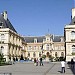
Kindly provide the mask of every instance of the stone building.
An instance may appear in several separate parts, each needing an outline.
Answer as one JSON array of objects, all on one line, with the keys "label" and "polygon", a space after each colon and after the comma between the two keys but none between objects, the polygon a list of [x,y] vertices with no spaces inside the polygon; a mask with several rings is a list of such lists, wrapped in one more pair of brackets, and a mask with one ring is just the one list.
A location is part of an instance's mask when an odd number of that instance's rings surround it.
[{"label": "stone building", "polygon": [[36,36],[38,37],[34,36],[26,36],[24,37],[25,39],[26,44],[27,42],[26,56],[27,57],[30,59],[37,58],[38,58],[42,55],[46,55],[46,58],[49,54],[50,55],[54,57],[65,57],[65,53],[64,40],[64,36],[60,36],[48,34],[47,35],[41,36]]},{"label": "stone building", "polygon": [[12,60],[10,61],[17,60],[17,61],[27,58],[32,59],[34,58],[38,58],[42,56],[42,55],[46,55],[47,58],[50,54],[52,57],[65,57],[65,48],[64,44],[65,44],[64,40],[64,36],[60,36],[51,34],[47,34],[43,36],[23,36],[19,35],[11,23],[8,18],[7,13],[5,10],[1,15],[0,13],[0,54],[1,52],[4,56],[5,59],[6,57],[6,61]]},{"label": "stone building", "polygon": [[71,21],[70,24],[66,25],[64,29],[64,33],[65,41],[65,47],[66,57],[66,61],[71,61],[72,57],[75,61],[75,8],[73,8],[72,11]]},{"label": "stone building", "polygon": [[10,61],[16,60],[20,60],[21,56],[23,56],[24,58],[25,54],[25,46],[26,44],[22,36],[20,35],[19,35],[10,22],[7,16],[7,11],[4,11],[4,12],[0,14],[0,54],[1,52],[4,56],[5,59],[6,57],[6,61],[12,60]]}]

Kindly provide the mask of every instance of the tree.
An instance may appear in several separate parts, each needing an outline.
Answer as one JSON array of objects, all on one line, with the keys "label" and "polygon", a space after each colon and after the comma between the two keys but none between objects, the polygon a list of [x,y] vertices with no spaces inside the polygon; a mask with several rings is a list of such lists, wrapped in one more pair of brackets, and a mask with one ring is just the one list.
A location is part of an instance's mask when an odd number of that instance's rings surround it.
[{"label": "tree", "polygon": [[4,62],[5,62],[4,57],[3,59],[4,55],[0,53],[0,64]]}]

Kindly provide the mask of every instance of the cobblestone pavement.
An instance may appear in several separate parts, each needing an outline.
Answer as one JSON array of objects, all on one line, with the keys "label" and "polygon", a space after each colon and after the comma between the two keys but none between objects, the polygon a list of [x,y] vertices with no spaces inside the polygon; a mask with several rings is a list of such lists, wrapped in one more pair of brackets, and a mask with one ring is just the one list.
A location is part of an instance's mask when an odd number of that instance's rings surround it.
[{"label": "cobblestone pavement", "polygon": [[[12,65],[4,66],[0,66],[0,71],[0,75],[4,75],[2,74],[1,73],[12,73],[12,75],[75,75],[68,66],[66,63],[66,72],[65,73],[61,73],[61,64],[59,63],[46,63],[45,61],[44,66],[38,66],[40,65],[36,66],[32,63],[31,62],[27,63],[29,62],[25,62],[23,63],[16,63]],[[5,75],[9,75],[7,74],[6,74]]]}]

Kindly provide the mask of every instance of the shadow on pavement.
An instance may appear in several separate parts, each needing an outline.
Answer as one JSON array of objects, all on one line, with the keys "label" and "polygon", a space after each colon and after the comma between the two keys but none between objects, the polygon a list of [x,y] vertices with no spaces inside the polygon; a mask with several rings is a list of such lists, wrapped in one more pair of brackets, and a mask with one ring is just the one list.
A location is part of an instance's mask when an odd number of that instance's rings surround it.
[{"label": "shadow on pavement", "polygon": [[63,72],[59,71],[57,71],[61,73]]},{"label": "shadow on pavement", "polygon": [[75,75],[75,64],[74,62],[74,66],[73,68],[70,62],[67,63],[69,68],[66,69],[71,69],[72,73]]}]

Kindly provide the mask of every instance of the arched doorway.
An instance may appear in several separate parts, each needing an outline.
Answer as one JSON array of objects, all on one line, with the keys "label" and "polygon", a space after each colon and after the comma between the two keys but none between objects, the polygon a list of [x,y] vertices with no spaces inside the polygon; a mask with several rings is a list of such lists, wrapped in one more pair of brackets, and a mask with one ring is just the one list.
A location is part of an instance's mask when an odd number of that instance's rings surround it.
[{"label": "arched doorway", "polygon": [[22,53],[21,56],[20,60],[24,60],[23,57]]},{"label": "arched doorway", "polygon": [[41,52],[39,52],[39,57],[41,57]]},{"label": "arched doorway", "polygon": [[49,57],[49,52],[48,53],[47,51],[46,56]]}]

